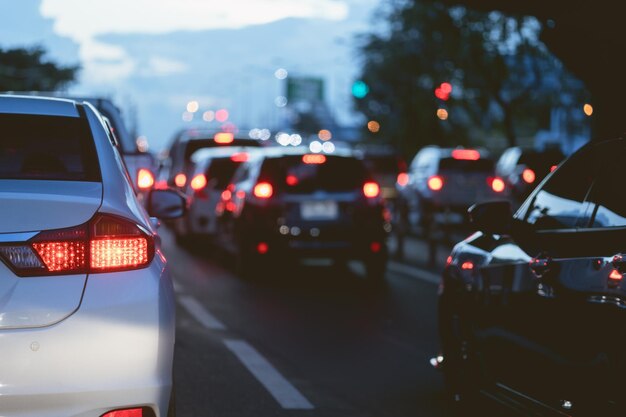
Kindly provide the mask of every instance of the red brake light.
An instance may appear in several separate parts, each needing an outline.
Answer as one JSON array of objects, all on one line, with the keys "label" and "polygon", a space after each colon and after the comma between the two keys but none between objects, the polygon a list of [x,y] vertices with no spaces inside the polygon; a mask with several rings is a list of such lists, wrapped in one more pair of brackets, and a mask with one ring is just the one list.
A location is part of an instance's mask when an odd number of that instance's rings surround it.
[{"label": "red brake light", "polygon": [[372,242],[370,245],[370,251],[373,253],[377,253],[381,251],[382,247],[381,243],[379,242]]},{"label": "red brake light", "polygon": [[528,168],[527,168],[523,170],[522,174],[522,178],[526,183],[530,184],[534,182],[536,178],[536,174],[535,173],[532,169]]},{"label": "red brake light", "polygon": [[180,173],[176,175],[174,179],[174,182],[176,186],[181,188],[185,186],[187,179],[185,174],[184,173]]},{"label": "red brake light", "polygon": [[498,193],[503,192],[505,188],[505,184],[503,180],[498,177],[494,177],[496,178],[490,178],[490,185],[493,191]]},{"label": "red brake light", "polygon": [[214,135],[214,139],[215,143],[222,144],[229,144],[233,142],[234,140],[234,136],[232,133],[224,132],[219,132]]},{"label": "red brake light", "polygon": [[322,164],[326,162],[326,156],[321,154],[305,154],[307,155],[303,155],[302,160],[305,164]]},{"label": "red brake light", "polygon": [[613,269],[610,274],[609,277],[610,280],[614,281],[618,281],[622,280],[623,276],[623,275],[619,270],[615,269]]},{"label": "red brake light", "polygon": [[146,190],[152,188],[155,183],[155,179],[154,176],[150,170],[144,168],[140,168],[137,174],[137,184],[138,188],[142,190]]},{"label": "red brake light", "polygon": [[203,174],[199,174],[195,176],[191,180],[190,184],[191,188],[195,191],[198,191],[206,187],[207,183],[207,179],[205,175]]},{"label": "red brake light", "polygon": [[473,270],[474,266],[473,262],[469,261],[462,262],[461,269],[466,270]]},{"label": "red brake light", "polygon": [[432,190],[433,191],[438,191],[442,189],[444,184],[443,178],[439,176],[435,175],[430,177],[427,182],[428,188]]},{"label": "red brake light", "polygon": [[256,248],[258,253],[261,254],[266,254],[269,250],[269,245],[265,242],[259,242]]},{"label": "red brake light", "polygon": [[477,150],[467,149],[454,149],[451,154],[454,159],[463,160],[479,160],[480,158],[480,154]]},{"label": "red brake light", "polygon": [[397,184],[402,187],[405,187],[409,182],[409,174],[405,172],[402,172],[398,174],[397,179]]},{"label": "red brake light", "polygon": [[244,162],[248,161],[249,157],[248,153],[244,152],[240,152],[232,155],[230,159],[234,162]]},{"label": "red brake light", "polygon": [[286,181],[287,185],[292,186],[294,186],[298,184],[298,178],[294,175],[289,175],[286,177]]},{"label": "red brake light", "polygon": [[553,172],[555,169],[556,171],[557,165],[552,165],[550,168],[550,172]]},{"label": "red brake light", "polygon": [[134,408],[132,409],[128,409],[112,411],[105,414],[100,417],[143,417],[143,409],[141,408]]},{"label": "red brake light", "polygon": [[267,182],[261,182],[257,184],[256,184],[253,190],[253,194],[258,198],[266,199],[271,197],[273,194],[273,188],[271,184]]},{"label": "red brake light", "polygon": [[73,228],[41,232],[28,242],[17,245],[0,247],[0,253],[16,271],[18,276],[36,276],[60,274],[92,273],[141,268],[149,264],[154,254],[153,238],[137,225],[127,220],[104,214],[99,214],[87,223]]},{"label": "red brake light", "polygon": [[366,182],[363,186],[363,192],[366,197],[370,198],[374,198],[379,196],[380,192],[380,188],[378,184],[376,182],[370,181],[371,182]]},{"label": "red brake light", "polygon": [[232,193],[230,190],[226,189],[221,194],[221,199],[224,201],[230,200],[232,197]]}]

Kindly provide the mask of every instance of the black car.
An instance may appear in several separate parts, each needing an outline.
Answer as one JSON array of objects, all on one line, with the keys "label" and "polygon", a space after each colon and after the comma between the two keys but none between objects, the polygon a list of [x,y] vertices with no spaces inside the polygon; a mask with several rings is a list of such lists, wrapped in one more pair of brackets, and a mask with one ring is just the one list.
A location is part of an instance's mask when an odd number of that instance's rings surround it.
[{"label": "black car", "polygon": [[220,217],[221,233],[225,247],[238,254],[243,273],[253,272],[264,266],[284,264],[302,258],[331,258],[337,260],[360,260],[364,262],[368,277],[382,280],[386,269],[387,255],[386,237],[390,227],[378,184],[371,178],[362,161],[348,153],[337,152],[333,154],[308,153],[308,149],[292,148],[288,149],[270,149],[250,154],[249,159],[238,168],[227,191],[223,195],[223,211]]},{"label": "black car", "polygon": [[440,365],[449,388],[458,400],[481,392],[530,415],[587,416],[626,416],[626,378],[626,285],[623,275],[626,269],[626,201],[622,187],[626,178],[622,164],[626,157],[626,139],[590,143],[570,157],[537,188],[513,216],[508,202],[488,202],[470,208],[471,221],[479,231],[454,247],[443,276],[439,302],[439,319],[442,355],[432,363]]}]

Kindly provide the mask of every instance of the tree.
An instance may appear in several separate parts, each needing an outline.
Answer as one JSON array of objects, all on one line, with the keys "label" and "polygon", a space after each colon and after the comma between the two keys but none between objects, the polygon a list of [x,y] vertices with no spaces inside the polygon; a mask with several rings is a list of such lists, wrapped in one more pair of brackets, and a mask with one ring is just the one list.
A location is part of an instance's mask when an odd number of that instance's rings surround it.
[{"label": "tree", "polygon": [[75,80],[79,67],[77,66],[61,66],[46,59],[44,49],[40,47],[35,47],[28,49],[23,48],[9,49],[4,49],[0,48],[0,91],[54,91],[65,87]]},{"label": "tree", "polygon": [[[509,145],[517,144],[520,126],[530,130],[538,128],[538,120],[548,119],[550,105],[564,84],[553,81],[568,77],[562,67],[538,39],[541,25],[533,18],[473,11],[464,7],[449,7],[438,0],[389,0],[383,15],[387,23],[386,29],[363,36],[360,50],[364,59],[361,77],[370,87],[370,93],[365,98],[356,100],[356,107],[369,118],[375,118],[387,127],[386,134],[408,154],[429,142],[442,145],[465,144],[484,144],[485,137],[505,136]],[[435,98],[434,91],[443,81],[453,85],[453,93],[447,101]],[[443,122],[436,117],[438,107],[447,110],[449,118]]]}]

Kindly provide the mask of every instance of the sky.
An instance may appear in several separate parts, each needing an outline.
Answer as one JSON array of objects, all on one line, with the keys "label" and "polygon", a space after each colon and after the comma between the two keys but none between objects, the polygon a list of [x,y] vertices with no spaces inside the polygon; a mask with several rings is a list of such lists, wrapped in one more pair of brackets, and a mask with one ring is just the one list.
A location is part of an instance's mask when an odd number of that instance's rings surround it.
[{"label": "sky", "polygon": [[354,36],[367,31],[378,0],[72,0],[0,0],[0,47],[43,45],[53,60],[67,64],[81,64],[79,80],[69,91],[75,94],[102,95],[113,98],[125,111],[130,122],[136,119],[139,133],[148,137],[152,150],[158,151],[165,146],[175,131],[191,122],[183,122],[182,115],[189,101],[198,101],[200,109],[192,123],[199,123],[198,115],[221,108],[228,108],[232,122],[250,127],[267,127],[281,118],[282,110],[275,105],[276,97],[284,95],[284,81],[274,76],[277,69],[285,69],[290,76],[311,76],[325,79],[325,97],[335,117],[343,124],[353,124],[360,120],[352,110],[350,87],[359,71]]}]

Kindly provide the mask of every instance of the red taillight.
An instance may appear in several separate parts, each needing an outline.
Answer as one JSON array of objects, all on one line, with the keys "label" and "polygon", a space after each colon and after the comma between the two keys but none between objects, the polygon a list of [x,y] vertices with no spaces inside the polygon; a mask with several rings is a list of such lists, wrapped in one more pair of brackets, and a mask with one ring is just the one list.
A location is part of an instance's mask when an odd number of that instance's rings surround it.
[{"label": "red taillight", "polygon": [[240,152],[232,155],[230,159],[234,162],[240,162],[240,163],[248,161],[249,157],[248,153],[244,152]]},{"label": "red taillight", "polygon": [[117,410],[109,412],[101,416],[102,417],[143,417],[143,409],[141,408],[132,408],[134,409],[129,409]]},{"label": "red taillight", "polygon": [[405,187],[409,182],[409,174],[405,172],[402,172],[398,174],[397,179],[397,184],[402,187]]},{"label": "red taillight", "polygon": [[273,188],[271,184],[267,182],[261,182],[257,184],[256,184],[253,190],[253,193],[255,197],[265,199],[270,198],[273,194]]},{"label": "red taillight", "polygon": [[286,178],[286,184],[290,186],[294,186],[298,184],[298,178],[294,175],[288,175]]},{"label": "red taillight", "polygon": [[154,176],[150,170],[144,168],[140,168],[137,174],[137,185],[140,190],[147,190],[153,187],[155,180]]},{"label": "red taillight", "polygon": [[452,256],[448,256],[446,260],[446,265],[451,265],[453,260]]},{"label": "red taillight", "polygon": [[203,174],[199,174],[195,176],[191,179],[190,186],[194,191],[198,191],[201,190],[205,188],[207,184],[207,179],[205,175]]},{"label": "red taillight", "polygon": [[438,191],[442,189],[444,184],[443,178],[439,176],[435,175],[430,177],[427,182],[428,188],[433,191]]},{"label": "red taillight", "polygon": [[232,193],[230,190],[226,189],[221,194],[221,199],[224,201],[230,200],[232,197]]},{"label": "red taillight", "polygon": [[528,168],[527,168],[523,170],[522,174],[522,178],[526,183],[530,184],[534,182],[536,178],[536,174],[535,173],[532,169]]},{"label": "red taillight", "polygon": [[376,253],[380,252],[382,248],[382,244],[379,242],[372,242],[370,245],[370,250],[372,253]]},{"label": "red taillight", "polygon": [[550,172],[552,172],[557,169],[557,165],[552,165],[550,168]]},{"label": "red taillight", "polygon": [[256,249],[259,254],[266,254],[269,250],[269,245],[265,242],[260,242],[259,244],[258,242]]},{"label": "red taillight", "polygon": [[504,191],[505,189],[505,183],[501,178],[497,177],[493,178],[490,178],[488,181],[493,191],[499,193]]},{"label": "red taillight", "polygon": [[32,276],[103,272],[141,268],[149,264],[154,254],[153,238],[137,225],[127,220],[104,214],[98,214],[86,224],[72,228],[41,232],[29,241],[18,245],[0,246],[0,254],[14,269],[18,276]]},{"label": "red taillight", "polygon": [[187,179],[185,174],[184,173],[180,173],[176,175],[174,179],[174,182],[176,186],[181,188],[185,186]]},{"label": "red taillight", "polygon": [[380,193],[380,189],[379,185],[375,182],[371,181],[367,182],[363,185],[363,194],[368,198],[374,198],[378,197]]},{"label": "red taillight", "polygon": [[480,158],[480,154],[477,150],[465,149],[454,149],[451,154],[453,159],[462,160],[479,160]]},{"label": "red taillight", "polygon": [[326,156],[321,154],[305,154],[307,155],[303,155],[302,160],[305,164],[324,164],[326,161]]},{"label": "red taillight", "polygon": [[473,262],[469,261],[462,262],[461,269],[466,270],[472,270],[474,269],[474,265]]},{"label": "red taillight", "polygon": [[229,144],[233,142],[234,141],[234,137],[232,133],[224,132],[219,132],[214,135],[214,139],[215,143],[222,144]]},{"label": "red taillight", "polygon": [[610,280],[615,281],[620,281],[623,279],[623,275],[619,270],[615,269],[613,269],[610,274],[609,277]]}]

